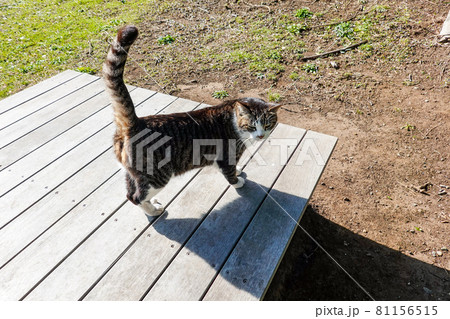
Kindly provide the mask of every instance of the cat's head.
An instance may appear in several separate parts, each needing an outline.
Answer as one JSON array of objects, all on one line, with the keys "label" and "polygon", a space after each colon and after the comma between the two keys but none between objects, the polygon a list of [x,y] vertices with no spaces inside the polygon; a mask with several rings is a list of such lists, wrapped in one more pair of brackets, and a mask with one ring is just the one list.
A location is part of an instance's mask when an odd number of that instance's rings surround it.
[{"label": "cat's head", "polygon": [[238,131],[242,138],[247,139],[249,138],[254,139],[260,139],[267,138],[277,123],[277,112],[281,105],[273,103],[269,103],[257,98],[246,98],[237,100],[234,104],[236,124]]}]

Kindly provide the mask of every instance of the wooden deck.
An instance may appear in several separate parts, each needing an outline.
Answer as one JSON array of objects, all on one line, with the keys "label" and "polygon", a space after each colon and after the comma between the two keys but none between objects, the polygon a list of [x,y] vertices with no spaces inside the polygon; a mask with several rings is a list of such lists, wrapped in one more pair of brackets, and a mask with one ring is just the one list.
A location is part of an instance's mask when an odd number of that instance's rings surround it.
[{"label": "wooden deck", "polygon": [[[269,139],[253,148],[244,162],[247,181],[242,189],[231,189],[219,171],[211,168],[190,172],[171,181],[169,186],[157,197],[168,206],[160,218],[149,218],[138,208],[126,200],[124,177],[115,160],[111,146],[114,129],[111,107],[100,78],[72,71],[65,72],[0,101],[0,300],[257,300],[262,298],[278,265],[336,142],[336,138],[314,132],[279,124]],[[131,86],[131,95],[137,106],[138,115],[187,111],[204,106],[199,103]]]}]

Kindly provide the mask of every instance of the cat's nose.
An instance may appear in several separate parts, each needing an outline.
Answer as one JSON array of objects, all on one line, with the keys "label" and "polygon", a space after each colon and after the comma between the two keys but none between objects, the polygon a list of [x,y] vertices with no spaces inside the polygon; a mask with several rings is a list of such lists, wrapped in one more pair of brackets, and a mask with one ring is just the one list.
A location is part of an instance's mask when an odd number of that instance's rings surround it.
[{"label": "cat's nose", "polygon": [[260,139],[263,139],[264,137],[264,135],[258,135],[256,136]]}]

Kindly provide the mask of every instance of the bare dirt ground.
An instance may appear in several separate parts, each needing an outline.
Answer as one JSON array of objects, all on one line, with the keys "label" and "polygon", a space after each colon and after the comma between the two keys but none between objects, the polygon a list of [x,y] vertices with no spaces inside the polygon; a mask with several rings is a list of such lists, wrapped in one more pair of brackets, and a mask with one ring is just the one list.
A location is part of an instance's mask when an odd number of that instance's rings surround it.
[{"label": "bare dirt ground", "polygon": [[[376,300],[450,300],[450,208],[449,202],[450,184],[449,154],[450,148],[450,44],[437,44],[437,35],[450,8],[448,1],[395,0],[389,1],[264,1],[186,1],[185,7],[168,11],[160,17],[160,23],[140,23],[141,36],[134,50],[134,59],[140,63],[148,62],[144,69],[130,62],[126,77],[130,83],[209,104],[220,103],[210,95],[216,90],[226,90],[231,98],[249,96],[267,99],[270,92],[278,92],[284,107],[280,114],[280,122],[337,136],[338,144],[315,191],[300,225],[325,249],[323,250],[299,228],[266,295],[266,300],[370,300],[369,294]],[[370,46],[367,51],[358,49],[308,62],[318,65],[318,74],[308,74],[301,68],[305,63],[289,53],[282,60],[283,69],[270,76],[258,76],[243,63],[225,61],[218,67],[214,66],[213,50],[233,40],[226,35],[232,20],[248,21],[257,17],[269,23],[302,7],[325,14],[313,17],[311,24],[317,25],[349,19],[351,25],[373,10],[383,15],[377,21],[386,33],[369,39]],[[307,31],[298,36],[305,44],[302,56],[335,49],[346,44],[329,36],[334,31],[332,26],[324,31]],[[167,52],[155,42],[158,36],[169,34],[182,34],[182,39]],[[168,61],[197,51],[211,48],[211,56],[172,64]],[[282,49],[282,40],[274,39],[274,47]],[[208,40],[201,37],[202,33],[216,34]]]}]

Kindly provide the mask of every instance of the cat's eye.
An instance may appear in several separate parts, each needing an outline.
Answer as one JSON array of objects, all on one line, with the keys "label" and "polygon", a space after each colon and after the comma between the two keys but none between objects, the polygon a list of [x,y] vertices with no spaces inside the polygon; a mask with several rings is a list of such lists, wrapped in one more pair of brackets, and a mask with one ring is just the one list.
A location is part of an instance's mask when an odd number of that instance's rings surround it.
[{"label": "cat's eye", "polygon": [[245,128],[249,131],[256,131],[256,127],[249,125]]}]

